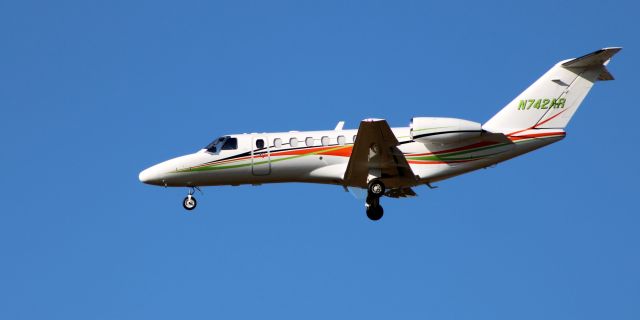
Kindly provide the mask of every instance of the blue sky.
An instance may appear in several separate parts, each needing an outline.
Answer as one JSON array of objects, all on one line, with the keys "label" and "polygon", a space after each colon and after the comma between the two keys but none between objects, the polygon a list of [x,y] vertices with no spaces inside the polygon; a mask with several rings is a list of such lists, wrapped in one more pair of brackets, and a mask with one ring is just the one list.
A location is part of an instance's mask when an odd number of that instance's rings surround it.
[{"label": "blue sky", "polygon": [[[640,315],[640,220],[637,207],[638,110],[635,95],[639,67],[638,6],[632,1],[602,3],[595,1],[509,1],[429,3],[425,1],[178,1],[2,1],[0,5],[0,137],[4,172],[0,195],[0,319],[326,319],[330,318],[409,319],[638,319]],[[412,116],[449,116],[484,122],[556,62],[607,46],[625,47],[609,66],[617,81],[598,83],[570,124],[566,140],[498,166],[439,183],[440,189],[418,188],[419,198],[385,201],[385,217],[376,224],[366,219],[362,203],[338,187],[299,184],[206,188],[194,213],[186,215],[180,204],[186,190],[157,188],[138,183],[138,171],[159,161],[199,149],[218,135],[241,132],[332,129],[340,119],[354,128],[363,117],[383,117],[396,126],[406,126]]]}]

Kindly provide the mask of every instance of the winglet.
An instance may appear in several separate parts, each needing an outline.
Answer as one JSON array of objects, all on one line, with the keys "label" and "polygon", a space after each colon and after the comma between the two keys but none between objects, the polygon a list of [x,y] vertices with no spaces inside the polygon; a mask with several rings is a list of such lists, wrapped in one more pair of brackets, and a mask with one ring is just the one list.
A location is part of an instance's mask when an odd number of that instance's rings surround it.
[{"label": "winglet", "polygon": [[334,130],[335,131],[339,131],[343,129],[345,122],[343,121],[339,121],[336,126]]}]

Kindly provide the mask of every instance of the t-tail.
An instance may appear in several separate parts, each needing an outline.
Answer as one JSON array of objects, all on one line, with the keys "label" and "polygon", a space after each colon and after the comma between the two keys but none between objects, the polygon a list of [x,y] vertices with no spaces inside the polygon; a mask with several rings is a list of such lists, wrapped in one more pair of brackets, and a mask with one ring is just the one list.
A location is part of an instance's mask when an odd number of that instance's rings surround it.
[{"label": "t-tail", "polygon": [[520,132],[533,129],[564,129],[596,81],[601,80],[613,80],[613,77],[605,67],[613,56],[622,49],[618,47],[611,47],[602,49],[578,58],[561,61],[554,66],[482,126],[485,131],[510,135]]}]

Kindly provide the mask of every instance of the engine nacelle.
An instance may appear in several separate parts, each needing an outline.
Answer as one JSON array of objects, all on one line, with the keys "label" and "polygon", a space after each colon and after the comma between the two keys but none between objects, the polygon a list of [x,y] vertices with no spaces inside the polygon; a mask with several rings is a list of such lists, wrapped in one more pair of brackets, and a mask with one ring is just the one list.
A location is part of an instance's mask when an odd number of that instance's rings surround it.
[{"label": "engine nacelle", "polygon": [[454,143],[480,136],[482,131],[482,124],[462,119],[452,118],[420,117],[415,117],[411,119],[410,130],[410,135],[413,140],[424,143],[432,143],[445,144]]}]

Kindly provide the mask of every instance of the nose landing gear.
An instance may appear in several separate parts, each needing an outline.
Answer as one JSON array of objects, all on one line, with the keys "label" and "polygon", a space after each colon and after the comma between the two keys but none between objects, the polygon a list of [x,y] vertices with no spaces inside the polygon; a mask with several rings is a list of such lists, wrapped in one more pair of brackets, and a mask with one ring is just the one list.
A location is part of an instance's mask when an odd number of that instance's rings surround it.
[{"label": "nose landing gear", "polygon": [[384,213],[383,207],[380,205],[379,201],[380,197],[384,195],[385,187],[381,180],[377,179],[369,181],[368,188],[368,194],[366,200],[366,211],[367,217],[373,221],[376,221],[381,219]]},{"label": "nose landing gear", "polygon": [[189,195],[183,199],[183,207],[187,210],[194,210],[197,205],[197,203],[196,198],[191,195]]},{"label": "nose landing gear", "polygon": [[193,195],[195,189],[201,190],[197,187],[190,187],[188,195],[184,198],[183,203],[183,205],[184,209],[189,210],[189,211],[195,209],[197,205],[197,203],[196,199]]}]

